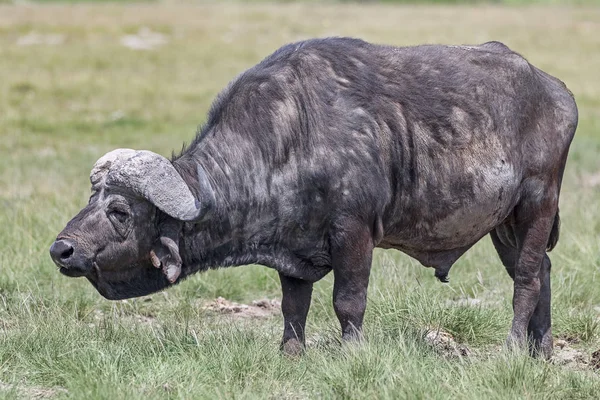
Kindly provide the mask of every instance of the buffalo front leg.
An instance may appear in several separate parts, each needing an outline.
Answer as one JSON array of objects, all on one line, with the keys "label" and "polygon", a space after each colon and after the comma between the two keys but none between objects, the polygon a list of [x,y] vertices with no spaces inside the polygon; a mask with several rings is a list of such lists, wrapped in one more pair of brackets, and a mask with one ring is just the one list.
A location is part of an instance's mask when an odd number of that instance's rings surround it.
[{"label": "buffalo front leg", "polygon": [[282,311],[284,318],[284,333],[281,347],[284,353],[292,355],[300,354],[303,350],[305,343],[305,327],[307,315],[310,307],[313,284],[314,283],[291,277],[279,273],[282,289]]},{"label": "buffalo front leg", "polygon": [[372,257],[372,253],[374,248],[372,235],[368,227],[355,223],[350,223],[342,227],[332,239],[332,264],[334,275],[333,304],[335,312],[341,325],[343,340],[359,339],[362,335],[362,324],[366,307],[367,293]]}]

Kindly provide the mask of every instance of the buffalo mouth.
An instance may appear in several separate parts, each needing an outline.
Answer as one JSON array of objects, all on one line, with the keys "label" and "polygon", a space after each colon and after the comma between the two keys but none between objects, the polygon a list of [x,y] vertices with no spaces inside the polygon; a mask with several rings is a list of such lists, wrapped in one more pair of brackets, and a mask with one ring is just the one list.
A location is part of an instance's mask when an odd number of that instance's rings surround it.
[{"label": "buffalo mouth", "polygon": [[171,284],[161,270],[150,265],[145,265],[133,266],[123,271],[115,270],[106,271],[101,269],[95,262],[94,267],[91,272],[85,276],[101,295],[107,299],[112,300],[119,300],[143,296],[159,291],[166,288]]},{"label": "buffalo mouth", "polygon": [[59,272],[64,275],[70,277],[80,277],[85,276],[90,273],[89,272],[82,269],[69,267],[71,268],[61,267],[63,266],[59,267]]}]

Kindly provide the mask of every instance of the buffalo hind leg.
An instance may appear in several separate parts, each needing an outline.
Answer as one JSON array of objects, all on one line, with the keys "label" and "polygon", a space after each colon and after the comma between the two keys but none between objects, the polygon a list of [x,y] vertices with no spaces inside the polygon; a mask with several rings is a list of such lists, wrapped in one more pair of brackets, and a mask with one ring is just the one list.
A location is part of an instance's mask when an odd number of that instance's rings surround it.
[{"label": "buffalo hind leg", "polygon": [[361,339],[362,335],[362,324],[366,306],[368,285],[374,244],[372,234],[368,226],[352,221],[340,225],[331,239],[332,264],[334,275],[333,302],[335,312],[341,325],[342,335],[343,340]]},{"label": "buffalo hind leg", "polygon": [[550,281],[551,263],[547,254],[545,253],[539,276],[541,284],[540,294],[537,306],[528,325],[528,338],[530,346],[530,352],[535,355],[540,355],[547,359],[552,356],[553,346],[553,342],[551,326],[551,292]]},{"label": "buffalo hind leg", "polygon": [[502,226],[491,232],[492,241],[508,273],[514,281],[514,292],[513,303],[514,317],[512,327],[507,342],[511,346],[523,346],[527,343],[531,354],[549,358],[552,353],[551,310],[551,299],[550,276],[551,265],[550,260],[546,253],[550,232],[554,235],[553,224],[554,217],[544,216],[528,219],[522,224],[517,220],[514,224]]},{"label": "buffalo hind leg", "polygon": [[282,289],[282,303],[281,307],[284,318],[284,332],[281,347],[283,352],[290,355],[297,355],[303,352],[305,342],[305,328],[307,316],[310,306],[313,287],[313,283],[303,280],[286,276],[279,272]]}]

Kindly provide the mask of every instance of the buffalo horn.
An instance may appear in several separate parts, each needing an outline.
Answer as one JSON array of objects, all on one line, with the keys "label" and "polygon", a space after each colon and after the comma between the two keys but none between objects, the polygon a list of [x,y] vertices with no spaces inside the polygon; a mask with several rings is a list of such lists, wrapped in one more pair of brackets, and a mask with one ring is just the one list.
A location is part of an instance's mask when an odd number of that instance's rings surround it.
[{"label": "buffalo horn", "polygon": [[137,151],[129,149],[118,149],[108,153],[97,161],[90,176],[93,186],[103,180],[106,185],[129,189],[138,195],[144,197],[162,211],[174,218],[183,221],[190,221],[200,218],[203,214],[202,204],[196,199],[183,179],[168,159],[158,154],[144,150]]}]

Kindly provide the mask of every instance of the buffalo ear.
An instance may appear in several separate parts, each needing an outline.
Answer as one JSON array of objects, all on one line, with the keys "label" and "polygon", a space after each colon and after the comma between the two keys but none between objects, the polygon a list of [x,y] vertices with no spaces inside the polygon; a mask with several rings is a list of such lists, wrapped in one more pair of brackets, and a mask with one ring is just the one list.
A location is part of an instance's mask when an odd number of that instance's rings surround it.
[{"label": "buffalo ear", "polygon": [[195,198],[188,186],[171,162],[161,155],[146,150],[136,151],[129,149],[117,149],[107,154],[98,160],[92,171],[90,178],[94,186],[102,182],[107,185],[120,187],[128,189],[149,201],[166,214],[180,221],[191,221],[199,219],[213,206],[209,203],[214,196],[203,170],[198,166],[198,178],[200,185],[200,193],[209,189],[211,193],[202,193],[203,199],[209,200],[203,202]]},{"label": "buffalo ear", "polygon": [[174,283],[181,274],[182,266],[182,261],[178,246],[180,234],[183,224],[183,222],[170,218],[160,223],[158,228],[159,232],[159,240],[154,244],[150,253],[150,259],[155,268],[161,268],[163,273],[170,283]]},{"label": "buffalo ear", "polygon": [[153,247],[151,251],[150,256],[153,266],[157,268],[161,268],[163,273],[170,283],[175,283],[179,277],[182,270],[182,260],[179,252],[179,248],[175,241],[170,238],[161,235],[158,242]]}]

